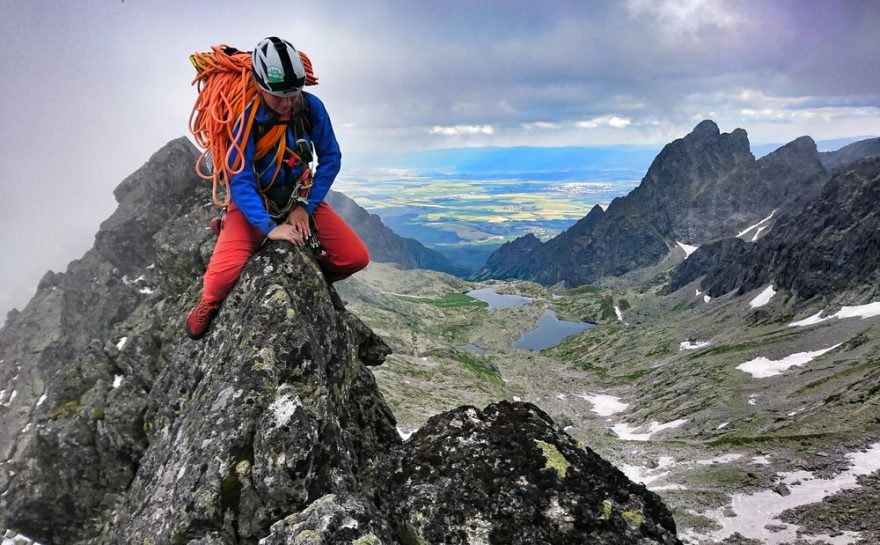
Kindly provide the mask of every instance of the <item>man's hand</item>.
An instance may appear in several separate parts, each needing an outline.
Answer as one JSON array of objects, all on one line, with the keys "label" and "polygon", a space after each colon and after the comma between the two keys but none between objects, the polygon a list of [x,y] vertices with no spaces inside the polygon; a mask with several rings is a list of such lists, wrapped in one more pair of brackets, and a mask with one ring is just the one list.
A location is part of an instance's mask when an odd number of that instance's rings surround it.
[{"label": "man's hand", "polygon": [[305,239],[299,233],[294,226],[285,223],[277,226],[266,236],[272,240],[285,240],[297,246],[302,246]]},{"label": "man's hand", "polygon": [[298,235],[300,236],[302,241],[306,240],[310,234],[309,219],[309,215],[303,206],[298,206],[289,212],[285,222],[285,224],[293,227]]}]

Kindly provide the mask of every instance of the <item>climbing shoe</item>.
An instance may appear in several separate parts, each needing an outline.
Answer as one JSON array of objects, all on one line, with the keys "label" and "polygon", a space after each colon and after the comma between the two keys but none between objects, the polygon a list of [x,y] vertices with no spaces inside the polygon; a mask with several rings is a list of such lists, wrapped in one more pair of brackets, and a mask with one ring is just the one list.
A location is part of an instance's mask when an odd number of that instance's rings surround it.
[{"label": "climbing shoe", "polygon": [[212,322],[219,311],[220,304],[208,303],[202,299],[190,313],[185,322],[185,330],[187,335],[194,340],[198,340],[205,336],[210,328]]}]

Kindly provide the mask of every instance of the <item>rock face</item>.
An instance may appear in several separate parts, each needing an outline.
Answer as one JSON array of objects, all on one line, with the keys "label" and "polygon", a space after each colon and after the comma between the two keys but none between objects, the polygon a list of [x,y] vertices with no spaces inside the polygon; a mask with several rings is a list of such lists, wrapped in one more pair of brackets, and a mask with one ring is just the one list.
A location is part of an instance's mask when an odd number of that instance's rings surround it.
[{"label": "rock face", "polygon": [[391,262],[399,264],[403,269],[414,269],[418,268],[434,270],[455,275],[462,275],[463,271],[450,262],[441,254],[424,246],[414,239],[399,236],[384,224],[378,216],[369,213],[346,195],[331,190],[325,200],[361,237],[369,249],[371,260],[382,262]]},{"label": "rock face", "polygon": [[316,263],[301,250],[273,242],[250,261],[235,289],[226,302],[205,344],[179,339],[171,351],[169,364],[158,378],[149,396],[143,420],[149,447],[139,461],[138,471],[99,543],[147,542],[168,539],[173,543],[205,538],[208,529],[247,544],[264,536],[272,523],[304,508],[325,495],[357,491],[360,472],[400,441],[389,409],[379,394],[372,375],[357,358],[361,344],[382,342],[359,334],[353,316],[336,311]]},{"label": "rock face", "polygon": [[375,472],[377,504],[405,543],[573,544],[590,543],[617,544],[652,543],[676,543],[674,522],[656,494],[630,482],[628,478],[589,449],[582,449],[566,434],[557,428],[545,413],[531,404],[500,402],[479,410],[473,407],[462,407],[431,418],[408,442],[384,458]]},{"label": "rock face", "polygon": [[[468,524],[492,543],[537,543],[545,536],[560,536],[559,543],[584,542],[595,535],[609,543],[676,543],[671,518],[656,496],[629,481],[592,452],[581,450],[536,407],[503,403],[480,412],[468,407],[439,417],[402,448],[393,417],[366,365],[381,364],[389,348],[357,318],[337,305],[312,256],[285,243],[268,243],[248,264],[205,341],[194,342],[184,336],[181,322],[198,295],[202,271],[214,240],[206,226],[211,214],[206,185],[191,173],[198,152],[182,138],[167,145],[117,188],[118,210],[102,226],[94,248],[62,274],[47,273],[31,303],[0,331],[0,524],[49,544],[109,545],[133,543],[211,545],[310,543],[410,544],[412,536],[458,544]],[[462,503],[446,480],[459,475],[487,484]],[[516,517],[513,509],[499,505],[510,500],[528,517]],[[436,456],[455,444],[457,456]]]},{"label": "rock face", "polygon": [[715,297],[736,289],[740,293],[769,284],[793,292],[802,300],[818,296],[827,296],[849,290],[855,290],[868,299],[880,294],[880,173],[880,158],[859,161],[838,172],[816,198],[783,210],[770,232],[753,244],[734,239],[727,239],[701,247],[677,268],[671,279],[671,288],[675,290],[704,275],[701,288]]},{"label": "rock face", "polygon": [[739,128],[730,133],[721,133],[713,121],[703,121],[688,135],[665,146],[649,169],[640,186],[624,197],[615,199],[603,214],[597,207],[571,228],[543,244],[519,240],[504,245],[490,257],[486,267],[477,278],[519,278],[535,280],[547,285],[562,281],[569,287],[592,282],[604,276],[618,275],[658,261],[680,242],[695,245],[733,234],[744,227],[765,217],[792,196],[812,194],[828,180],[828,173],[821,164],[815,144],[809,137],[801,137],[758,161],[752,157],[746,132]]}]

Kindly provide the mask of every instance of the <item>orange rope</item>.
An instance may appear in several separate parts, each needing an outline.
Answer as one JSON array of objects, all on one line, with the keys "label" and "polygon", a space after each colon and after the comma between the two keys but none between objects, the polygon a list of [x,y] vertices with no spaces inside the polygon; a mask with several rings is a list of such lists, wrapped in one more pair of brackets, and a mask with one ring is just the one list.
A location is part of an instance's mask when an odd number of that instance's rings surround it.
[{"label": "orange rope", "polygon": [[[228,181],[231,176],[240,173],[244,167],[243,148],[249,139],[260,100],[251,71],[251,54],[221,45],[214,45],[211,52],[195,53],[189,57],[197,72],[192,84],[197,87],[198,95],[189,118],[189,127],[198,146],[204,149],[195,166],[197,176],[213,182],[212,196],[214,204],[220,207],[228,206],[230,199]],[[276,155],[276,177],[282,160],[286,142],[286,125],[275,125],[257,143],[256,157],[262,157],[273,149],[279,149]],[[319,82],[313,71],[310,59],[301,50],[299,54],[306,72],[306,85],[315,85]],[[253,106],[247,120],[241,117],[247,106],[253,102]],[[210,173],[202,172],[210,157],[212,167]],[[220,186],[223,191],[223,200],[218,195]],[[236,158],[230,163],[233,154]]]}]

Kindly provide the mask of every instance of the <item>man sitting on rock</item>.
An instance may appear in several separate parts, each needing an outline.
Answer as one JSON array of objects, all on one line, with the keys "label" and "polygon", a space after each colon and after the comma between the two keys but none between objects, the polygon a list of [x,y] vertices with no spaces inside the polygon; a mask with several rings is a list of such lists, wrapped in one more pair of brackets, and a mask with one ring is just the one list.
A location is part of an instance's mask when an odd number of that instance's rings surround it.
[{"label": "man sitting on rock", "polygon": [[[322,248],[319,264],[328,282],[337,282],[366,267],[369,260],[367,248],[358,236],[323,200],[340,169],[341,153],[327,112],[321,100],[302,90],[306,80],[306,71],[299,54],[289,42],[271,36],[258,43],[252,54],[252,71],[257,87],[257,97],[245,110],[238,123],[255,129],[233,131],[241,140],[240,146],[231,146],[229,164],[238,160],[238,148],[244,163],[242,169],[229,177],[230,204],[224,217],[218,240],[204,276],[202,298],[186,319],[185,330],[190,339],[201,339],[207,332],[223,301],[237,281],[244,266],[266,239],[287,241],[302,247],[312,234],[310,223],[315,226],[317,240]],[[286,127],[282,138],[268,152],[256,144],[278,124]],[[308,180],[308,161],[313,149],[320,161],[312,180]],[[260,128],[270,127],[261,135]]]}]

